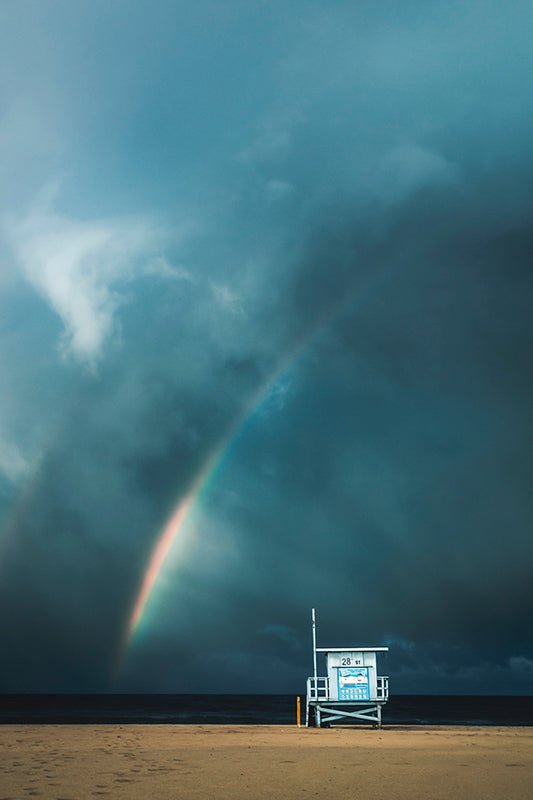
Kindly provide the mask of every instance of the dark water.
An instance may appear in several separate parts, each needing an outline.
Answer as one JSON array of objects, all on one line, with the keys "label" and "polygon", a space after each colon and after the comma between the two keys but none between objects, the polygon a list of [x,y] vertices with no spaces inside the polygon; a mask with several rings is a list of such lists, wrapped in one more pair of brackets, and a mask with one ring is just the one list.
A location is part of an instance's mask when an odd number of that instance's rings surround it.
[{"label": "dark water", "polygon": [[[0,695],[0,724],[49,723],[74,723],[101,724],[105,723],[180,724],[270,724],[291,725],[296,723],[296,695],[290,695],[92,695]],[[383,708],[383,725],[405,724],[488,725],[496,726],[533,725],[533,697],[471,696],[428,696],[396,695]],[[302,716],[305,712],[305,696],[302,696]]]}]

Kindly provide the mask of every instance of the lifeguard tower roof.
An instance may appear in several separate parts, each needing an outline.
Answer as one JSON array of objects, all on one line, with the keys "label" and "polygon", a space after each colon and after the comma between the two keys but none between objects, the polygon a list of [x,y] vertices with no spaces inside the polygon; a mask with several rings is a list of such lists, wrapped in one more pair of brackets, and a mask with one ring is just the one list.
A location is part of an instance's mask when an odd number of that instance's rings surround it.
[{"label": "lifeguard tower roof", "polygon": [[328,653],[341,652],[345,653],[346,652],[388,652],[389,648],[387,647],[369,647],[352,646],[346,647],[316,648],[316,652]]}]

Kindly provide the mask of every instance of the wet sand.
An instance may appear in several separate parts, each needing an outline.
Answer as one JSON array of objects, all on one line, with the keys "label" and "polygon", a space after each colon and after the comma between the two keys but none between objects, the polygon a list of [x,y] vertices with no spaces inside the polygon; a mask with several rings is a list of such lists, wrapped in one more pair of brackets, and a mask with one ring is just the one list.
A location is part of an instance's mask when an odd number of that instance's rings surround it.
[{"label": "wet sand", "polygon": [[326,797],[335,800],[358,798],[377,800],[524,800],[533,798],[533,728],[447,727],[387,727],[381,730],[342,727],[322,730],[280,726],[116,725],[6,725],[0,727],[0,800],[34,797],[73,800],[101,798],[168,800],[281,799]]}]

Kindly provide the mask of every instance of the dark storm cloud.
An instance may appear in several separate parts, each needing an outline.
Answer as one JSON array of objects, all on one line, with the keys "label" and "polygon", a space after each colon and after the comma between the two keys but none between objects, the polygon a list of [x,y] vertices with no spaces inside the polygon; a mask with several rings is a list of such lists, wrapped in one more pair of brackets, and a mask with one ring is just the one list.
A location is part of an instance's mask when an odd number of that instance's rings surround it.
[{"label": "dark storm cloud", "polygon": [[[399,671],[404,659],[402,642],[412,642],[412,662],[421,661],[420,674],[406,675],[403,686],[414,690],[418,679],[427,691],[440,667],[445,688],[479,692],[508,674],[508,687],[528,686],[527,668],[518,676],[516,653],[531,656],[525,636],[532,608],[528,588],[532,551],[527,531],[530,511],[529,416],[531,384],[523,353],[529,351],[531,278],[528,257],[529,220],[520,213],[510,226],[523,244],[507,266],[493,244],[508,235],[509,218],[496,207],[488,210],[485,227],[470,211],[473,198],[462,192],[442,197],[437,193],[423,193],[390,219],[390,241],[384,235],[374,251],[366,246],[364,255],[384,270],[383,253],[403,254],[370,300],[341,317],[298,368],[294,387],[282,409],[258,421],[235,456],[238,500],[212,500],[220,520],[229,512],[232,543],[241,561],[239,580],[216,587],[216,604],[228,594],[242,632],[224,629],[226,645],[260,626],[267,596],[270,619],[287,621],[297,608],[301,620],[312,603],[323,606],[332,640],[344,640],[346,623],[339,608],[354,609],[359,637],[392,641]],[[308,259],[297,280],[303,282],[306,268],[315,293],[305,296],[304,317],[335,289],[325,283],[338,275],[318,260]],[[350,251],[353,232],[328,237],[330,263],[343,263]],[[298,315],[301,292],[294,293],[293,314]],[[195,554],[199,562],[206,542],[199,539]],[[194,582],[199,587],[203,569],[197,567]],[[211,573],[206,580],[211,591],[216,584]],[[503,198],[497,184],[491,194]],[[201,534],[210,537],[207,524]]]},{"label": "dark storm cloud", "polygon": [[[504,14],[495,4],[384,6],[316,3],[282,13],[276,8],[201,4],[193,10],[160,2],[148,22],[139,5],[82,4],[65,16],[45,5],[23,30],[30,59],[15,75],[0,136],[14,172],[6,174],[3,208],[2,342],[0,418],[2,642],[1,686],[6,690],[299,691],[310,666],[309,609],[317,606],[320,644],[391,643],[387,665],[395,691],[530,691],[532,677],[530,569],[531,403],[532,194],[530,9],[520,4]],[[169,513],[281,363],[286,366],[234,440],[155,588],[141,633],[117,672],[125,626],[153,545]],[[66,176],[55,191],[40,192],[61,170]],[[7,21],[20,31],[21,18],[11,9]],[[40,119],[42,141],[31,134]],[[27,169],[19,153],[22,132]]]},{"label": "dark storm cloud", "polygon": [[[497,243],[507,236],[509,221],[495,205],[482,226],[468,192],[422,193],[388,218],[388,230],[372,248],[356,225],[324,236],[326,243],[301,262],[291,306],[292,316],[304,320],[336,292],[335,278],[344,293],[350,284],[348,263],[354,272],[354,299],[291,372],[282,401],[274,396],[237,446],[227,471],[213,491],[188,566],[176,573],[180,603],[192,617],[177,636],[178,650],[168,663],[180,662],[196,689],[206,685],[201,665],[210,652],[227,653],[224,686],[250,688],[250,673],[257,675],[269,664],[271,686],[291,688],[298,668],[305,669],[308,608],[316,603],[325,619],[326,643],[342,644],[354,629],[361,640],[390,642],[393,652],[387,666],[404,690],[488,691],[526,691],[531,653],[523,632],[530,630],[531,600],[528,590],[532,552],[527,530],[530,511],[529,414],[531,387],[524,352],[529,352],[531,279],[528,258],[528,220],[520,213],[510,227],[523,244],[508,265],[499,257]],[[302,648],[293,651],[280,641],[280,657],[285,659],[285,682],[280,680],[272,641],[263,655],[257,638],[270,622],[296,631]],[[352,254],[353,240],[362,240],[366,263],[375,265],[378,289],[358,302],[359,262]],[[211,620],[206,650],[193,636],[205,619]],[[338,276],[330,264],[344,264]],[[327,263],[316,254],[327,249]],[[502,196],[496,184],[492,195]]]}]

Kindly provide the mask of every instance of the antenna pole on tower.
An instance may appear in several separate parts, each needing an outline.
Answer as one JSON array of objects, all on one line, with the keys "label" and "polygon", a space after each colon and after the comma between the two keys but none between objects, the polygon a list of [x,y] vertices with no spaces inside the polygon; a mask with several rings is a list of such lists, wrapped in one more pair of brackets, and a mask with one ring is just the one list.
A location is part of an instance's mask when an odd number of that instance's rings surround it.
[{"label": "antenna pole on tower", "polygon": [[314,678],[314,682],[315,688],[317,685],[317,669],[316,646],[316,628],[315,611],[315,607],[312,610],[312,623],[313,645],[313,656]]}]

